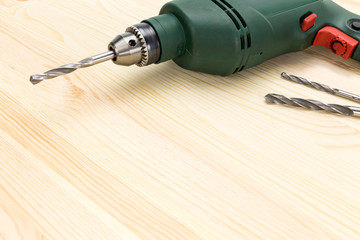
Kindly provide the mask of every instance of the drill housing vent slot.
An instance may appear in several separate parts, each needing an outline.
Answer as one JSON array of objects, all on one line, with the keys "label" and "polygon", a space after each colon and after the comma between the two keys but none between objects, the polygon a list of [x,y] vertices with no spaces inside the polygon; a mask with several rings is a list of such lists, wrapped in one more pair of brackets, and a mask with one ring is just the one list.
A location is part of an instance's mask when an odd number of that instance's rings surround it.
[{"label": "drill housing vent slot", "polygon": [[239,12],[229,3],[225,0],[210,0],[214,3],[220,8],[224,11],[226,12],[226,13],[230,18],[233,22],[234,24],[237,28],[239,30],[242,28],[246,28],[247,26],[246,22],[245,21]]},{"label": "drill housing vent slot", "polygon": [[210,0],[219,7],[222,11],[226,13],[230,20],[232,21],[239,32],[240,43],[242,55],[243,56],[239,63],[238,67],[235,69],[234,73],[239,72],[245,69],[247,61],[248,61],[249,57],[249,53],[252,43],[251,35],[249,31],[248,26],[244,19],[238,11],[226,0]]}]

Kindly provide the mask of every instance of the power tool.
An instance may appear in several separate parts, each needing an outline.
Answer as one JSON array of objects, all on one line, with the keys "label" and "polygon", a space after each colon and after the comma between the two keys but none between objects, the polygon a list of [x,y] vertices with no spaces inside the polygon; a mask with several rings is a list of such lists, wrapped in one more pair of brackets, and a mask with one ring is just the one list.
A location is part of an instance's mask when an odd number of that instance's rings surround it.
[{"label": "power tool", "polygon": [[36,75],[31,76],[31,82],[35,84],[48,79],[72,72],[79,68],[88,67],[111,59],[116,64],[127,66],[135,64],[141,67],[155,63],[157,64],[172,60],[181,67],[190,70],[216,75],[227,76],[244,70],[285,53],[301,51],[313,45],[321,45],[328,48],[336,54],[346,59],[352,58],[360,61],[360,50],[358,46],[360,39],[360,16],[346,10],[330,0],[175,0],[163,5],[159,15],[145,20],[128,28],[124,34],[119,35],[109,44],[107,52]]}]

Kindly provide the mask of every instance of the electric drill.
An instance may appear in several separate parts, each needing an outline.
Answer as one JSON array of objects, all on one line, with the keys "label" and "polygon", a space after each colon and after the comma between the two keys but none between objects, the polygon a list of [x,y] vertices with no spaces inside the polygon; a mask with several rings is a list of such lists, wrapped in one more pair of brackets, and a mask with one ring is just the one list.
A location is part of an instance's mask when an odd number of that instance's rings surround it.
[{"label": "electric drill", "polygon": [[360,61],[360,50],[358,46],[360,39],[360,16],[349,12],[330,0],[185,0],[174,0],[164,5],[161,10],[159,16],[150,18],[128,28],[125,33],[118,36],[110,43],[107,52],[88,58],[76,63],[68,64],[41,74],[31,76],[31,81],[35,84],[45,79],[49,79],[72,72],[79,68],[88,67],[98,63],[110,60],[117,64],[127,66],[135,64],[139,66],[146,66],[154,63],[158,64],[172,59],[176,63],[183,68],[195,71],[218,75],[227,76],[260,64],[265,61],[286,53],[303,50],[313,45],[321,45],[328,48],[336,54],[346,59],[351,58]]}]

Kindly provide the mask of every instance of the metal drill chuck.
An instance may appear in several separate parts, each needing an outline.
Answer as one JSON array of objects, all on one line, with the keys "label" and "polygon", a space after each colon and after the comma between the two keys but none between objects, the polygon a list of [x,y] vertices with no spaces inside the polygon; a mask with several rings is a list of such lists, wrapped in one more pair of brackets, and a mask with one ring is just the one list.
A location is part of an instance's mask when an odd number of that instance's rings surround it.
[{"label": "metal drill chuck", "polygon": [[112,41],[110,43],[108,47],[109,51],[85,59],[75,63],[70,63],[48,71],[42,74],[32,75],[30,80],[34,85],[46,79],[50,79],[73,72],[78,69],[92,66],[111,59],[116,64],[126,66],[134,65],[135,64],[141,67],[156,63],[160,58],[161,51],[160,48],[160,43],[157,35],[154,29],[148,23],[140,23],[128,28],[124,34],[119,35]]},{"label": "metal drill chuck", "polygon": [[114,63],[119,65],[128,66],[135,64],[141,67],[149,65],[158,61],[160,57],[160,45],[159,40],[155,31],[149,24],[145,23],[140,23],[127,28],[126,33],[119,35],[110,43],[108,47],[110,51],[114,51],[115,55],[113,59]]}]

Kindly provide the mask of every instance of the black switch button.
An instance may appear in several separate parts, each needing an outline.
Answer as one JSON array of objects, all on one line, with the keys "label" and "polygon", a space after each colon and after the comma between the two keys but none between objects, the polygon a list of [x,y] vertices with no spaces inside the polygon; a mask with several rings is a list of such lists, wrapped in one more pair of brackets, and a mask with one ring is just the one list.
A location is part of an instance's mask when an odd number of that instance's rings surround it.
[{"label": "black switch button", "polygon": [[360,22],[358,21],[354,21],[356,22],[351,23],[350,27],[355,30],[358,31],[360,31]]}]

